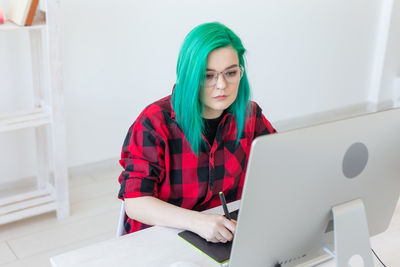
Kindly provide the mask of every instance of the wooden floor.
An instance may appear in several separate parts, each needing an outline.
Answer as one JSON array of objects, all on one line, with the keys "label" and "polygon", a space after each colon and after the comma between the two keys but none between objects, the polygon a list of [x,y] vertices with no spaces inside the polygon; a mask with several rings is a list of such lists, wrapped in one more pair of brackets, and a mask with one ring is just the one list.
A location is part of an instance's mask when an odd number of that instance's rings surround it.
[{"label": "wooden floor", "polygon": [[1,226],[0,227],[0,267],[50,267],[49,257],[97,242],[115,237],[117,227],[120,208],[120,200],[117,199],[117,193],[119,189],[119,184],[117,180],[121,169],[119,168],[115,168],[98,173],[70,175],[70,188],[71,216],[66,219],[58,221],[54,212],[38,216]]}]

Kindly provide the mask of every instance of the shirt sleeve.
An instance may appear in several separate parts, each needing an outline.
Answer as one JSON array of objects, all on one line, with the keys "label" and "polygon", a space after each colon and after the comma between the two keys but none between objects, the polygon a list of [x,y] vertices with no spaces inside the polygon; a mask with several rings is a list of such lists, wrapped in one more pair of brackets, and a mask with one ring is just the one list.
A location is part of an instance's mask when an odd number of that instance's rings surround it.
[{"label": "shirt sleeve", "polygon": [[150,120],[145,115],[141,115],[130,128],[124,141],[121,156],[120,164],[124,169],[118,179],[121,186],[118,196],[121,199],[138,197],[143,196],[153,196],[157,197],[157,184],[161,182],[165,176],[164,152],[165,144],[160,136],[155,130]]},{"label": "shirt sleeve", "polygon": [[273,127],[271,124],[262,113],[262,110],[260,106],[254,102],[255,108],[256,109],[255,114],[255,125],[254,138],[264,135],[275,133],[277,132]]}]

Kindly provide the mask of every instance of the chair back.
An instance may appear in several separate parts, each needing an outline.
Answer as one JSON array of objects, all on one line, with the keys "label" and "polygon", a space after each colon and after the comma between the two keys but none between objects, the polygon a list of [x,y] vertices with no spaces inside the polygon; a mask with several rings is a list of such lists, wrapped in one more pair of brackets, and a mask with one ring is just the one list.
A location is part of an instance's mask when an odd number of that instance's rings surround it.
[{"label": "chair back", "polygon": [[124,224],[125,214],[125,208],[124,201],[122,201],[121,204],[120,214],[119,219],[118,226],[117,230],[116,237],[119,237],[125,234]]}]

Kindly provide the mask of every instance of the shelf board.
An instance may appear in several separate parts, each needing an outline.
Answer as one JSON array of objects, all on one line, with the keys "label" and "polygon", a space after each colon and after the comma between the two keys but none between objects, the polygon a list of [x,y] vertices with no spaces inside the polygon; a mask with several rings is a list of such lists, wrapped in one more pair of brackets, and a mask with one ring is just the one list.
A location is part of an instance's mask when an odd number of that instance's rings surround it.
[{"label": "shelf board", "polygon": [[37,190],[29,192],[16,195],[8,198],[0,199],[0,225],[8,223],[14,221],[41,214],[56,210],[57,206],[56,199],[52,194],[50,186],[49,189]]},{"label": "shelf board", "polygon": [[44,29],[46,26],[46,22],[44,21],[35,21],[32,26],[21,26],[14,23],[8,20],[7,20],[2,24],[0,24],[0,32],[5,31],[24,31],[28,30]]},{"label": "shelf board", "polygon": [[0,115],[0,133],[5,132],[28,128],[33,128],[45,125],[51,123],[51,113],[42,108],[38,107],[39,108],[35,108],[27,110],[11,113],[3,115]]}]

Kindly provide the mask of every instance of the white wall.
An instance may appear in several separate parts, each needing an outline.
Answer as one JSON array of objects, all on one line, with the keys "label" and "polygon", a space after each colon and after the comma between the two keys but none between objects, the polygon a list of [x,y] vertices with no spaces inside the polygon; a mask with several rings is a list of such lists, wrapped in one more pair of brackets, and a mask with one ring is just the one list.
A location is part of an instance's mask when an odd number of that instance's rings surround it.
[{"label": "white wall", "polygon": [[[147,104],[170,93],[175,79],[175,67],[180,46],[186,34],[195,26],[203,22],[219,21],[227,25],[239,35],[248,51],[248,72],[254,98],[263,108],[265,114],[273,122],[358,104],[369,100],[374,69],[383,1],[346,0],[326,1],[314,0],[250,1],[228,0],[215,1],[207,0],[200,1],[166,0],[139,1],[63,0],[62,4],[64,73],[64,83],[67,124],[68,166],[75,166],[118,157],[127,130],[139,113]],[[29,104],[29,52],[24,45],[26,36],[10,36],[0,32],[0,59],[10,62],[11,66],[0,65],[0,112]],[[0,182],[14,177],[27,176],[34,174],[34,140],[30,131],[24,133],[0,135]],[[381,81],[393,81],[391,71],[399,73],[400,58],[395,58],[385,65],[387,76]],[[384,53],[394,53],[399,40],[389,41],[390,47]],[[399,20],[399,0],[396,0],[396,9],[393,16],[394,22]],[[0,0],[2,7],[7,0]],[[398,21],[392,28],[398,28]],[[21,157],[25,163],[21,165]]]},{"label": "white wall", "polygon": [[[378,102],[389,102],[393,100],[395,102],[400,102],[400,59],[400,1],[393,1],[393,10],[392,15],[390,19],[390,28],[387,41],[387,44],[384,56],[385,57],[382,73],[382,78],[379,87]],[[397,88],[393,78],[393,77],[397,77]]]}]

